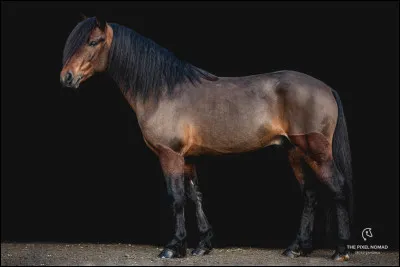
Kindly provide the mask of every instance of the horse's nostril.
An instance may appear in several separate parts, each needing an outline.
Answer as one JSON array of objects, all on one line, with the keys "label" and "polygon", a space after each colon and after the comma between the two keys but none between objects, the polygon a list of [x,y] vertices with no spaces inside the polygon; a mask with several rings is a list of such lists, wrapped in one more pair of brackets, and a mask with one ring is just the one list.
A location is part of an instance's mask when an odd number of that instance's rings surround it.
[{"label": "horse's nostril", "polygon": [[65,83],[70,84],[72,82],[73,78],[72,72],[70,71],[69,70],[66,74],[65,79]]}]

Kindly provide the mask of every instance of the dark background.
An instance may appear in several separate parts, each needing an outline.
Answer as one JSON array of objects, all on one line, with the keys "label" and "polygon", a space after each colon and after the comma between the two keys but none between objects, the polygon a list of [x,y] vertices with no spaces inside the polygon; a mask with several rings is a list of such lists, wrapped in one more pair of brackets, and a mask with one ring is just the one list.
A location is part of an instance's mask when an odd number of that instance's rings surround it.
[{"label": "dark background", "polygon": [[[386,245],[398,249],[399,204],[398,139],[398,2],[318,3],[237,3],[106,3],[2,2],[1,153],[1,236],[3,241],[112,242],[146,243],[163,245],[172,235],[173,225],[163,177],[156,156],[145,146],[134,114],[108,75],[98,75],[83,84],[79,95],[60,87],[59,78],[63,48],[68,35],[80,20],[80,11],[87,16],[102,15],[109,21],[128,26],[173,52],[180,58],[219,76],[241,76],[287,69],[306,73],[323,81],[338,91],[342,99],[347,120],[352,151],[355,186],[356,222],[354,233],[355,244],[362,244],[361,229],[372,226],[374,237],[369,243]],[[298,228],[302,205],[302,197],[283,150],[271,147],[264,150],[237,156],[201,158],[198,164],[201,189],[204,195],[204,208],[215,231],[216,246],[236,245],[284,247],[292,241]],[[188,204],[187,215],[190,244],[198,240],[192,205]],[[316,242],[323,245],[323,217],[318,216]]]}]

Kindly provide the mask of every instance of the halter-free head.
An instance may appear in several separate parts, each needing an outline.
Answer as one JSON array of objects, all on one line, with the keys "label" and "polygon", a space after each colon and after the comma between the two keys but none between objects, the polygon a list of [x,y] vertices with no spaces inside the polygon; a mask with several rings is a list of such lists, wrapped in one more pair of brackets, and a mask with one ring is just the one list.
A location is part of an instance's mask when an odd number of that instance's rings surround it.
[{"label": "halter-free head", "polygon": [[78,88],[81,83],[97,72],[104,72],[107,68],[109,51],[112,41],[113,32],[110,26],[106,22],[95,17],[91,17],[83,20],[73,29],[66,42],[63,55],[63,67],[60,76],[60,82],[67,87]]}]

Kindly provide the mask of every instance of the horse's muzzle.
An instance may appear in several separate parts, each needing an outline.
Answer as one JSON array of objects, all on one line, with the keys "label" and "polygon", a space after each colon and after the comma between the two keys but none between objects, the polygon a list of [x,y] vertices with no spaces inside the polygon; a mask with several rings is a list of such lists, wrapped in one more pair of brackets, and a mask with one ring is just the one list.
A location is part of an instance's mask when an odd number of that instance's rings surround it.
[{"label": "horse's muzzle", "polygon": [[74,89],[78,88],[81,80],[82,76],[74,76],[72,72],[71,71],[67,71],[65,75],[60,77],[60,81],[63,86],[65,87],[76,88]]}]

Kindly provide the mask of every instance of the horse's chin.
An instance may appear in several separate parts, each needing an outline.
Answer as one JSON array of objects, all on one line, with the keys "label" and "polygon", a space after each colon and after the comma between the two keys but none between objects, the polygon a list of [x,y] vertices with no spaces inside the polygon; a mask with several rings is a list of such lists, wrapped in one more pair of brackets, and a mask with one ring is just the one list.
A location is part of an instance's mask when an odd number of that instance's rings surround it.
[{"label": "horse's chin", "polygon": [[65,86],[63,86],[73,90],[74,91],[78,91],[80,88],[80,84],[72,84],[74,85]]},{"label": "horse's chin", "polygon": [[75,90],[77,91],[78,90],[82,87],[82,84],[91,77],[93,76],[89,74],[90,75],[84,75],[79,77],[76,81],[71,87]]},{"label": "horse's chin", "polygon": [[79,77],[75,83],[71,84],[70,89],[71,87],[74,91],[78,91],[80,89],[81,85],[86,79],[87,78],[84,78],[80,77],[80,79]]},{"label": "horse's chin", "polygon": [[70,87],[70,88],[75,91],[78,91],[80,86],[80,84],[77,84]]}]

